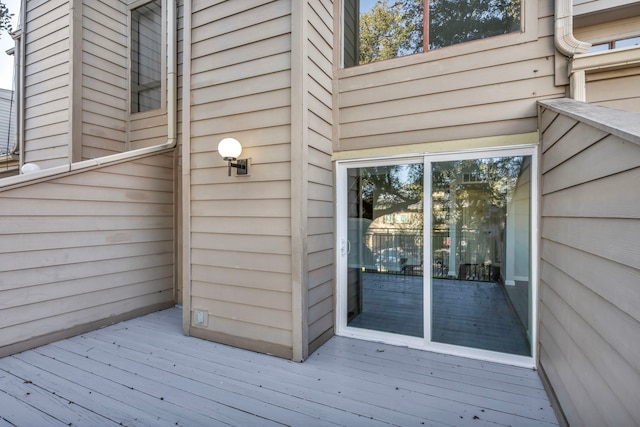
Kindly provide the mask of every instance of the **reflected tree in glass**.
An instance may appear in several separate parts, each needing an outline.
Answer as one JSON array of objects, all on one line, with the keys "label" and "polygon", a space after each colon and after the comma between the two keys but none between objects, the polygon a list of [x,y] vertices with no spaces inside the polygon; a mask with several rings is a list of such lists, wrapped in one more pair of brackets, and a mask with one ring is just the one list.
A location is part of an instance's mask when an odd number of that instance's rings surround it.
[{"label": "reflected tree in glass", "polygon": [[[356,32],[350,31],[345,34],[345,66],[357,65],[346,59],[358,57],[359,64],[363,64],[431,50],[479,39],[520,31],[521,27],[521,0],[428,0],[377,0],[371,9],[359,14],[358,31],[358,43],[351,43],[351,38],[355,37]],[[356,7],[356,1],[345,2],[345,7]],[[357,46],[357,56],[351,52]],[[425,12],[425,3],[429,5]],[[353,16],[353,11],[347,15]]]}]

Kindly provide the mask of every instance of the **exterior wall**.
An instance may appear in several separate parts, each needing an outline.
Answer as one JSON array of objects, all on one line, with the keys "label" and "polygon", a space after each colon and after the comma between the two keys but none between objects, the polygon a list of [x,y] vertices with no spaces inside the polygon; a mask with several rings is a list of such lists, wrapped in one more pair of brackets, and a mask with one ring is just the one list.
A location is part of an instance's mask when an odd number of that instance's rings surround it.
[{"label": "exterior wall", "polygon": [[586,92],[587,94],[587,102],[624,110],[631,111],[640,112],[640,67],[629,69],[625,72],[603,73],[587,78]]},{"label": "exterior wall", "polygon": [[125,318],[167,307],[174,303],[174,269],[173,154],[161,154],[13,188],[0,189],[0,357]]},{"label": "exterior wall", "polygon": [[16,141],[15,135],[16,131],[16,108],[14,96],[14,92],[10,90],[0,89],[0,179],[15,175],[19,172],[19,159],[12,153],[15,147]]},{"label": "exterior wall", "polygon": [[[212,5],[205,1],[194,1],[191,6],[190,56],[189,107],[185,114],[190,117],[189,156],[190,171],[188,187],[187,226],[190,231],[190,263],[184,268],[190,272],[190,284],[185,284],[185,308],[208,313],[204,324],[197,325],[195,314],[187,331],[192,335],[292,358],[292,322],[291,133],[291,4],[287,0],[277,1],[225,2]],[[233,136],[243,144],[242,158],[251,158],[248,177],[227,176],[227,165],[216,152],[217,144],[225,136]]]},{"label": "exterior wall", "polygon": [[[586,98],[587,102],[630,111],[640,112],[640,65],[640,47],[618,49],[618,52],[608,51],[591,54],[594,65],[586,71]],[[574,29],[574,33],[579,40],[591,43],[595,45],[635,37],[640,37],[640,15],[591,25]],[[607,58],[619,57],[614,61]],[[600,63],[595,65],[597,59]],[[640,14],[640,10],[636,13]]]},{"label": "exterior wall", "polygon": [[[82,73],[83,85],[81,110],[82,108],[82,151],[84,159],[93,158],[124,151],[152,146],[167,142],[167,130],[166,95],[161,109],[142,113],[129,114],[129,35],[128,14],[129,6],[134,0],[107,1],[103,0],[83,0],[82,17],[83,28],[82,39]],[[166,0],[162,4],[166,12]]]},{"label": "exterior wall", "polygon": [[[167,68],[166,53],[166,37],[168,25],[176,25],[176,23],[167,23],[166,18],[167,2],[177,0],[163,0],[162,2],[164,25],[164,33],[162,43],[162,66],[164,69],[161,78],[163,82],[164,93],[161,101],[162,106],[159,110],[155,110],[142,113],[130,114],[129,117],[127,133],[128,141],[127,149],[135,149],[157,145],[165,142],[168,131],[167,120],[167,98],[166,93],[167,87],[166,83],[167,79],[166,66]],[[130,5],[137,0],[121,0]]]},{"label": "exterior wall", "polygon": [[[186,190],[188,216],[185,222],[191,250],[184,295],[187,333],[197,336],[301,361],[310,351],[332,335],[333,245],[331,149],[332,127],[332,3],[320,0],[293,4],[288,0],[255,2],[192,3],[188,93],[183,96],[191,101],[183,117],[189,117],[189,175]],[[243,145],[242,158],[250,158],[249,176],[227,176],[227,165],[216,152],[217,143],[227,135],[238,139]],[[198,312],[204,313],[204,322],[198,321]]]},{"label": "exterior wall", "polygon": [[25,110],[24,161],[37,163],[42,169],[160,144],[166,142],[168,129],[167,124],[166,95],[161,109],[143,113],[129,114],[129,45],[128,6],[134,0],[57,0],[51,1],[27,0],[25,31]]},{"label": "exterior wall", "polygon": [[125,151],[127,138],[128,90],[128,40],[127,5],[122,1],[83,0],[82,15],[82,102],[82,159],[90,159]]},{"label": "exterior wall", "polygon": [[309,77],[307,94],[308,102],[307,158],[308,165],[307,188],[308,255],[309,259],[307,272],[308,278],[308,330],[309,353],[333,335],[333,297],[334,283],[333,279],[334,241],[333,203],[334,199],[332,163],[331,164],[333,117],[333,87],[333,1],[316,0],[308,2],[307,19],[307,64]]},{"label": "exterior wall", "polygon": [[24,163],[35,162],[42,168],[57,166],[69,163],[70,118],[71,90],[69,72],[71,58],[70,39],[71,35],[70,0],[26,0],[26,17],[23,27],[25,31],[24,138],[29,143],[25,144]]},{"label": "exterior wall", "polygon": [[637,5],[637,0],[573,0],[573,12],[576,17],[607,11],[614,9],[624,9],[625,7]]},{"label": "exterior wall", "polygon": [[532,132],[536,131],[536,100],[564,96],[565,88],[555,86],[553,31],[554,31],[553,4],[552,0],[524,1],[525,32],[484,39],[390,60],[338,70],[339,139],[335,146],[336,151],[393,146]]},{"label": "exterior wall", "polygon": [[177,17],[176,29],[177,33],[177,82],[176,86],[177,96],[176,126],[177,140],[177,153],[174,164],[176,177],[174,207],[176,218],[175,224],[178,231],[176,234],[176,252],[177,250],[176,263],[176,303],[182,305],[184,292],[183,285],[183,277],[185,242],[180,236],[182,236],[183,212],[183,195],[181,190],[183,187],[183,150],[182,142],[183,138],[182,130],[183,122],[183,100],[184,62],[184,0],[178,0],[176,9]]},{"label": "exterior wall", "polygon": [[640,408],[637,403],[640,380],[640,288],[640,259],[637,243],[640,239],[640,200],[637,196],[640,183],[640,116],[568,100],[543,103],[540,108],[540,125],[542,140],[542,217],[540,331],[540,364],[554,390],[570,425],[636,425],[640,423]]},{"label": "exterior wall", "polygon": [[10,90],[0,89],[0,156],[11,152],[15,145],[15,135],[16,129],[15,125],[16,121],[15,110],[16,112],[15,105],[14,92]]}]

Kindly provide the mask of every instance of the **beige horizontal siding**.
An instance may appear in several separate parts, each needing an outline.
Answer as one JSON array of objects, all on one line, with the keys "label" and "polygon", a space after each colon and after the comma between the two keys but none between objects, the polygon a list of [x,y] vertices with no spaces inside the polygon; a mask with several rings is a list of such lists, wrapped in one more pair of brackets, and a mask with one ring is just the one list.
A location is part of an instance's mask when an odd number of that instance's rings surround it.
[{"label": "beige horizontal siding", "polygon": [[170,305],[174,300],[174,251],[172,155],[163,154],[71,175],[0,192],[0,278],[0,355],[48,341],[48,337],[61,337],[133,313]]},{"label": "beige horizontal siding", "polygon": [[[212,339],[290,357],[292,347],[291,182],[291,74],[290,1],[253,0],[245,2],[192,2],[190,101],[190,176],[191,252],[190,257],[191,281],[190,308],[208,312],[207,325],[197,325],[192,318],[190,334]],[[227,176],[227,165],[216,152],[218,142],[227,135],[238,139],[243,145],[242,158],[250,158],[249,177]]]},{"label": "beige horizontal siding", "polygon": [[68,124],[70,118],[69,111],[70,106],[69,69],[70,30],[69,23],[69,3],[65,0],[43,2],[31,0],[26,2],[25,42],[25,82],[24,93],[25,99],[24,122],[24,162],[37,162],[40,167],[44,168],[68,163],[69,151],[68,147],[70,130]]},{"label": "beige horizontal siding", "polygon": [[598,24],[594,24],[584,27],[578,27],[574,28],[574,34],[577,39],[594,44],[607,43],[612,41],[630,38],[639,36],[640,30],[640,16],[624,16],[623,19],[613,20]]},{"label": "beige horizontal siding", "polygon": [[620,7],[631,6],[637,2],[634,0],[573,0],[573,11],[576,16],[606,11],[608,9]]},{"label": "beige horizontal siding", "polygon": [[[541,127],[543,140],[541,289],[542,293],[541,308],[540,361],[571,425],[632,425],[640,423],[640,409],[635,400],[640,382],[640,309],[640,254],[636,245],[640,235],[639,198],[633,197],[640,183],[640,134],[626,141],[626,135],[615,130],[616,137],[606,127],[589,125],[575,117],[563,114],[561,109],[542,108]],[[616,113],[602,109],[591,111],[585,106],[590,121],[612,123]],[[636,124],[632,116],[630,125]]]},{"label": "beige horizontal siding", "polygon": [[[15,91],[6,89],[0,89],[0,153],[5,154],[12,151],[16,145],[16,131],[17,119],[16,115],[17,111],[16,104],[16,95]],[[6,173],[9,168],[7,164],[3,164],[0,170],[4,169]]]},{"label": "beige horizontal siding", "polygon": [[588,80],[586,86],[587,102],[594,103],[623,110],[640,112],[640,67],[636,68],[628,69],[623,73],[612,73],[606,76],[601,76],[608,78],[592,79]]},{"label": "beige horizontal siding", "polygon": [[224,278],[235,286],[251,289],[290,293],[291,291],[291,277],[289,273],[268,272],[264,271],[251,270],[245,271],[228,266],[219,267],[208,265],[193,265],[192,276],[193,280],[203,283],[210,282],[212,277],[219,277]]},{"label": "beige horizontal siding", "polygon": [[564,87],[556,87],[553,40],[553,2],[540,1],[525,4],[525,20],[534,10],[538,18],[527,22],[527,33],[506,35],[366,65],[347,68],[338,72],[339,139],[335,148],[339,151],[510,134],[536,131],[536,100],[564,96]]},{"label": "beige horizontal siding", "polygon": [[307,265],[306,278],[308,311],[307,316],[308,351],[312,352],[327,340],[333,333],[333,293],[334,285],[333,270],[334,248],[333,221],[333,178],[331,158],[332,150],[333,108],[333,1],[314,0],[309,2],[306,17],[306,48],[307,59],[306,104],[308,109],[307,122],[306,174],[307,220]]},{"label": "beige horizontal siding", "polygon": [[161,144],[167,141],[168,130],[167,123],[167,113],[158,112],[149,116],[130,116],[129,123],[128,144],[128,149],[132,150]]}]

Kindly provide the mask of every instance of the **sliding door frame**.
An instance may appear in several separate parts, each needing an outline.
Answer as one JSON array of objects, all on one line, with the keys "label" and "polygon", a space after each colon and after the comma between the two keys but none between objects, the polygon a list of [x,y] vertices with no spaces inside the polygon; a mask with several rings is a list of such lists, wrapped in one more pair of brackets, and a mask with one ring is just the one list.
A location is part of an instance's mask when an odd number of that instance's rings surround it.
[{"label": "sliding door frame", "polygon": [[[391,344],[488,361],[532,368],[536,367],[538,355],[537,338],[539,263],[539,147],[535,143],[518,146],[476,149],[434,153],[421,153],[411,156],[396,156],[340,161],[336,162],[336,276],[336,335]],[[522,356],[431,341],[431,317],[432,313],[431,300],[432,283],[431,262],[432,198],[426,196],[432,193],[432,163],[439,162],[515,156],[531,156],[530,216],[530,282],[531,292],[529,304],[529,312],[531,356]],[[424,300],[424,338],[419,338],[351,327],[347,326],[347,289],[348,221],[346,213],[348,204],[347,177],[347,169],[372,166],[386,166],[411,163],[424,163],[424,225],[423,229],[424,243],[423,264],[425,268],[423,278]]]}]

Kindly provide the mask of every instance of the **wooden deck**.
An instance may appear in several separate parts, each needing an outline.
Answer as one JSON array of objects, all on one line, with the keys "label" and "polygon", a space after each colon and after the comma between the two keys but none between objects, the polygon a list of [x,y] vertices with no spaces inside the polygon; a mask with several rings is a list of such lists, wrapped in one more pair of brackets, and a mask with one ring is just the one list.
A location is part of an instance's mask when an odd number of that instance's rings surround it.
[{"label": "wooden deck", "polygon": [[536,371],[340,337],[333,338],[302,364],[184,336],[181,332],[181,309],[177,307],[0,359],[0,426],[164,426],[201,426],[218,425],[251,426],[287,425],[308,426],[340,425],[353,426],[410,426],[439,425],[462,426],[548,426],[558,424]]}]

